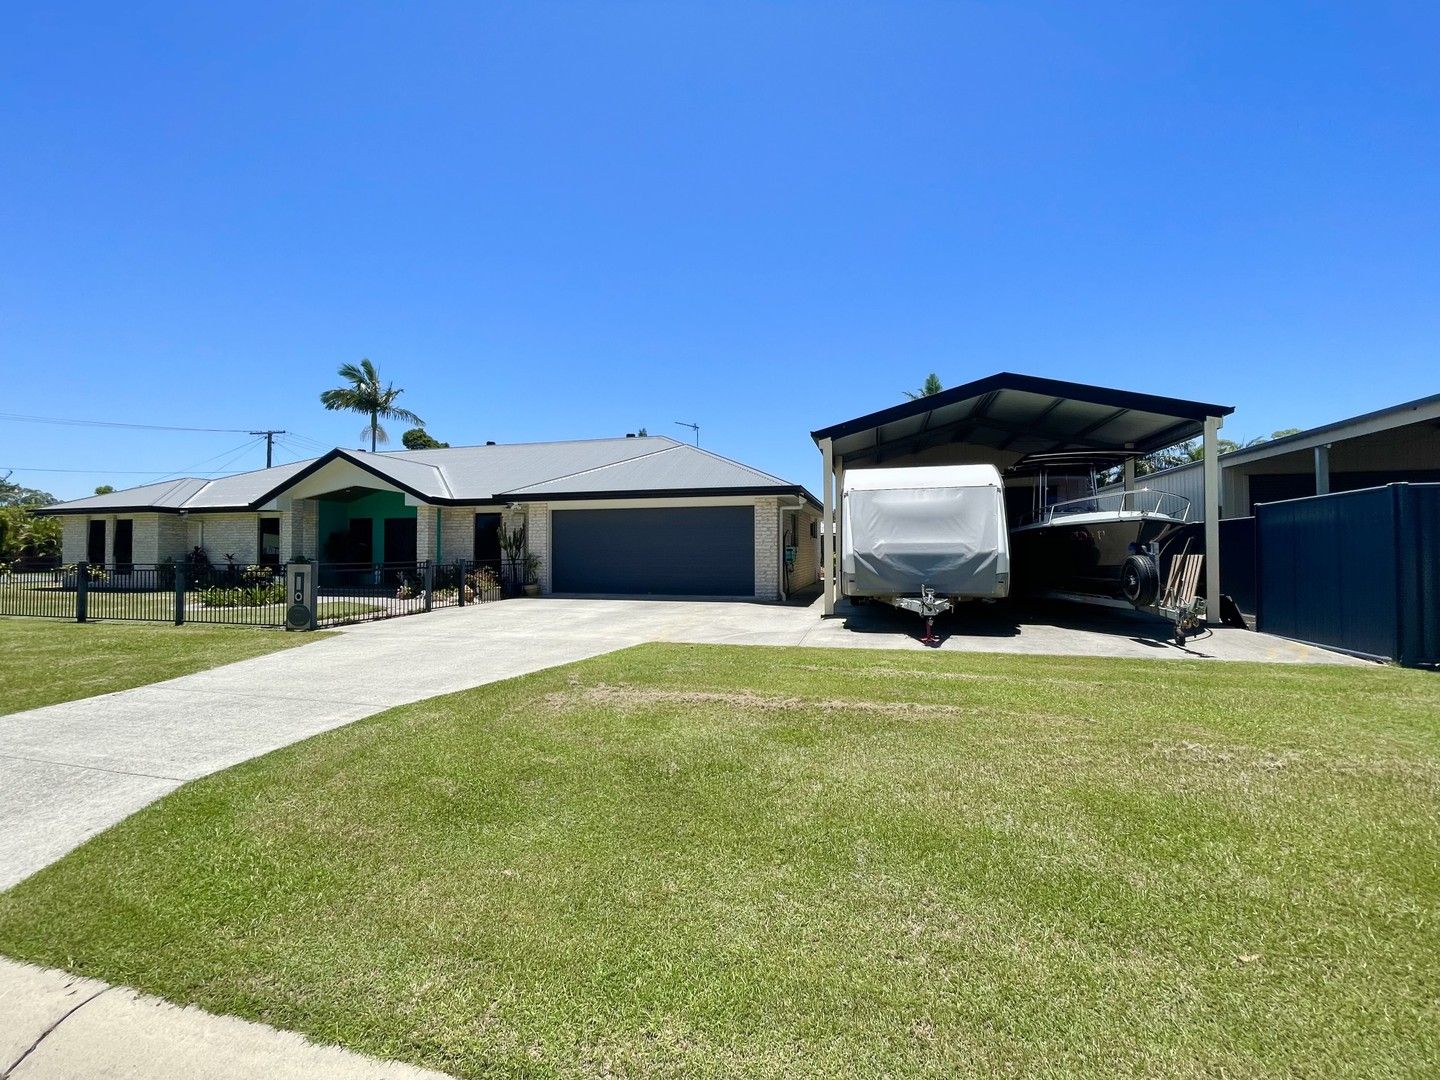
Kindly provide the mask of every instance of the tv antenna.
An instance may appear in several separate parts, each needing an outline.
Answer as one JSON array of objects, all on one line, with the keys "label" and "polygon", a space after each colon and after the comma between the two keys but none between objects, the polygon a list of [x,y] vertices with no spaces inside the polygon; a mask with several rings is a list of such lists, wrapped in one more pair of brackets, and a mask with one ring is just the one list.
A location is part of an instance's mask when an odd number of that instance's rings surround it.
[{"label": "tv antenna", "polygon": [[695,444],[698,448],[700,444],[700,426],[696,423],[692,423],[676,421],[676,425],[692,429],[695,437]]}]

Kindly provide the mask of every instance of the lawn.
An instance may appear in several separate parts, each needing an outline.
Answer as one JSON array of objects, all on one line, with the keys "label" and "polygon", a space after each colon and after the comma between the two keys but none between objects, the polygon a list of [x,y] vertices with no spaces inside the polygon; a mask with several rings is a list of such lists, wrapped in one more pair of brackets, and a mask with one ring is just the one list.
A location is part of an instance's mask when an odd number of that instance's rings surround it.
[{"label": "lawn", "polygon": [[183,787],[0,898],[0,951],[468,1077],[1433,1075],[1440,1066],[1440,679],[1417,671],[654,644],[389,712]]},{"label": "lawn", "polygon": [[37,618],[0,618],[0,714],[132,688],[306,643],[326,634],[287,634],[283,631],[217,626],[128,623],[78,623]]}]

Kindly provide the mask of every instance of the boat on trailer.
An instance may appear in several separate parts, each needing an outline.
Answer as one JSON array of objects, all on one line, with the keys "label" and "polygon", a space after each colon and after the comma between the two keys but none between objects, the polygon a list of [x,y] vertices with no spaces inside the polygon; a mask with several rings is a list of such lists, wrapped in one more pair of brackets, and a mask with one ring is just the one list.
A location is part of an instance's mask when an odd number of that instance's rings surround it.
[{"label": "boat on trailer", "polygon": [[1173,541],[1189,520],[1190,500],[1173,493],[1144,488],[1100,493],[1099,477],[1139,455],[1110,452],[1069,452],[1028,455],[1006,471],[1005,485],[1009,533],[1013,562],[1012,591],[1069,598],[1123,601],[1138,609],[1152,609],[1161,594],[1161,568]]}]

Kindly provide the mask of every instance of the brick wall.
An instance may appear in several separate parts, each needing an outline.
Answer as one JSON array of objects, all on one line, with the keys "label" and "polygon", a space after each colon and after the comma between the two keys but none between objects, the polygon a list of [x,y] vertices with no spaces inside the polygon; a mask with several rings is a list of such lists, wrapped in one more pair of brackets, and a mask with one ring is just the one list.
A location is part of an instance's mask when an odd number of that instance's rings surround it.
[{"label": "brick wall", "polygon": [[770,497],[756,498],[754,517],[754,560],[755,598],[763,600],[780,600],[779,568],[780,519],[778,499]]},{"label": "brick wall", "polygon": [[169,558],[180,561],[188,554],[189,549],[187,545],[188,527],[186,519],[174,514],[156,515],[157,521],[154,536],[155,551],[154,556],[150,561],[159,562]]},{"label": "brick wall", "polygon": [[[234,556],[236,562],[242,565],[256,564],[259,559],[258,521],[262,515],[254,512],[240,513],[190,514],[188,532],[191,546],[202,545],[213,564],[223,563],[227,554]],[[266,514],[271,517],[278,515]]]},{"label": "brick wall", "polygon": [[282,515],[282,535],[281,548],[282,556],[289,559],[299,556],[318,561],[320,553],[318,504],[313,498],[294,501],[290,515],[290,543],[287,548],[285,515]]},{"label": "brick wall", "polygon": [[551,592],[551,552],[550,548],[551,520],[548,504],[534,503],[529,505],[526,523],[528,550],[540,559],[539,580],[541,593],[547,595]]},{"label": "brick wall", "polygon": [[432,561],[436,559],[436,538],[438,530],[438,508],[422,505],[417,507],[416,526],[416,541],[417,559],[424,561]]},{"label": "brick wall", "polygon": [[438,509],[441,552],[442,561],[470,560],[474,556],[474,509],[465,507],[443,507]]},{"label": "brick wall", "polygon": [[82,515],[65,515],[62,519],[62,533],[61,554],[62,562],[66,564],[78,563],[85,560],[88,523],[88,518]]}]

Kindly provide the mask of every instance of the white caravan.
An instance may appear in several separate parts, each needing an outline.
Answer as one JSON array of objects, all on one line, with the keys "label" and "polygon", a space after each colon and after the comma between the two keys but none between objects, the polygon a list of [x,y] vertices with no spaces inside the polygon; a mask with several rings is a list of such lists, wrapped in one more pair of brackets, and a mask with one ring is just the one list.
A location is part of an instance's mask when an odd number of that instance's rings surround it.
[{"label": "white caravan", "polygon": [[884,602],[926,617],[926,641],[933,641],[933,618],[961,601],[1003,599],[1009,592],[1010,558],[1003,486],[998,470],[989,464],[846,470],[843,483],[841,575],[844,595]]}]

